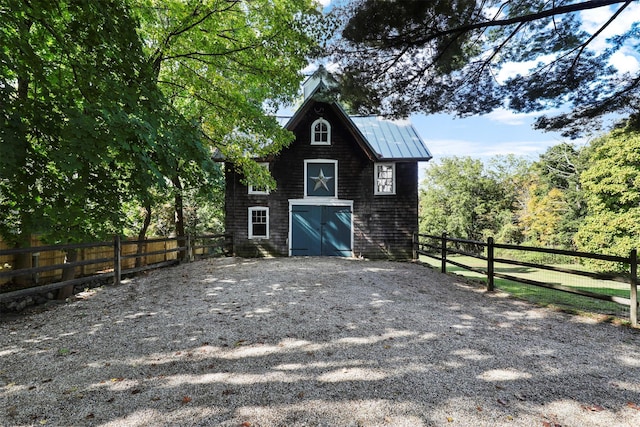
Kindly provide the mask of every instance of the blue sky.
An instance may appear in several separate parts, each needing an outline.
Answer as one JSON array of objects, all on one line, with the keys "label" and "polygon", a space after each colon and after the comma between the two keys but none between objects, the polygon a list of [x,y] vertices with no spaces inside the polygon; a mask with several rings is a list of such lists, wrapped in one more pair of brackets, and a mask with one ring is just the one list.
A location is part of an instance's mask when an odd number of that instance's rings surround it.
[{"label": "blue sky", "polygon": [[559,133],[543,132],[532,128],[534,116],[521,114],[517,115],[507,111],[499,110],[488,115],[463,118],[455,118],[446,114],[428,115],[415,115],[409,118],[436,160],[443,157],[452,156],[467,156],[484,159],[497,155],[514,154],[534,160],[549,147],[566,140]]}]

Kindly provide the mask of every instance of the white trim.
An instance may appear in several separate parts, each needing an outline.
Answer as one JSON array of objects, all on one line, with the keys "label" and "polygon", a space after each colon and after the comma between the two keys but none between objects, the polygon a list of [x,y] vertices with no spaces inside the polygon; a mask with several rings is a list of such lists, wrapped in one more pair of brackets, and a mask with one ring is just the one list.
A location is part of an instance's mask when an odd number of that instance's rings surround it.
[{"label": "white trim", "polygon": [[[338,199],[338,161],[331,159],[304,159],[304,197],[316,200],[331,199]],[[308,182],[308,165],[309,163],[313,164],[318,163],[334,163],[334,177],[332,177],[334,183],[334,187],[335,191],[333,196],[310,196],[307,194]]]},{"label": "white trim", "polygon": [[[327,120],[323,118],[319,118],[312,123],[311,128],[311,145],[331,145],[331,125]],[[315,138],[315,128],[317,124],[325,124],[327,128],[327,141],[317,141]]]},{"label": "white trim", "polygon": [[[248,208],[248,239],[269,239],[269,224],[270,220],[269,207],[261,206],[253,206]],[[266,211],[266,235],[262,235],[254,236],[253,234],[253,230],[252,213],[259,211]]]},{"label": "white trim", "polygon": [[[248,187],[248,194],[255,195],[266,195],[270,194],[270,192],[268,188],[265,190],[254,190],[253,184],[249,184]],[[258,164],[262,167],[268,168],[266,169],[269,170],[269,163],[267,162],[259,162]]]},{"label": "white trim", "polygon": [[353,209],[353,200],[345,200],[329,198],[323,198],[319,197],[317,198],[293,199],[288,199],[289,203],[289,210],[291,211],[292,205],[300,205],[323,206],[348,206]]},{"label": "white trim", "polygon": [[[378,163],[374,163],[374,195],[396,195],[396,164],[394,163],[385,162],[385,163],[380,162]],[[384,166],[391,167],[392,173],[392,187],[391,191],[379,191],[378,186],[378,166]]]},{"label": "white trim", "polygon": [[291,249],[292,237],[292,206],[295,205],[324,206],[345,206],[349,207],[351,214],[351,243],[350,241],[351,249],[351,257],[353,257],[354,249],[354,217],[353,200],[343,200],[327,198],[308,198],[304,199],[289,199],[288,218],[289,216],[288,233],[288,256],[291,256],[292,247]]}]

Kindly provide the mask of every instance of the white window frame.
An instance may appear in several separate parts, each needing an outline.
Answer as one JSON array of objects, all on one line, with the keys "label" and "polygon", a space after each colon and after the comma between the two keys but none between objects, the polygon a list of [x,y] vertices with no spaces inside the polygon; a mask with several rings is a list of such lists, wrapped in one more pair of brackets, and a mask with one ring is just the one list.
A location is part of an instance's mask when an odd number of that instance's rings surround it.
[{"label": "white window frame", "polygon": [[[304,159],[304,198],[325,199],[338,199],[338,160],[328,159]],[[334,177],[331,178],[334,180],[334,186],[335,190],[333,196],[318,196],[308,195],[308,164],[314,164],[317,163],[334,163]]]},{"label": "white window frame", "polygon": [[[374,163],[374,195],[396,195],[396,163]],[[382,166],[383,167],[391,167],[392,179],[392,187],[391,191],[380,191],[378,182],[380,178],[379,175],[380,172],[378,168]]]},{"label": "white window frame", "polygon": [[[256,189],[254,188],[253,184],[249,184],[248,189],[248,194],[257,195],[266,195],[270,194],[268,187],[265,191],[265,189]],[[267,162],[260,162],[258,163],[261,167],[265,167],[268,171],[269,169],[269,163]]]},{"label": "white window frame", "polygon": [[[248,208],[248,239],[269,239],[269,221],[270,223],[269,207],[261,206],[254,206]],[[266,214],[266,235],[254,235],[253,230],[253,212],[257,212],[260,211],[264,211]]]},{"label": "white window frame", "polygon": [[[311,145],[331,145],[331,126],[329,122],[323,118],[319,118],[312,123],[311,130]],[[317,124],[322,124],[326,125],[327,129],[327,141],[320,141],[316,140],[316,135],[315,128]]]}]

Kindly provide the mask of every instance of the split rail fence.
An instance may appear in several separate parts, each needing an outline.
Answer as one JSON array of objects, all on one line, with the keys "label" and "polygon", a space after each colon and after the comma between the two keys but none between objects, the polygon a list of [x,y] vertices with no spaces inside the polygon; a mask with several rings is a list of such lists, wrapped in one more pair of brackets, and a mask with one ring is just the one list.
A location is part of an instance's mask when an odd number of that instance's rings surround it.
[{"label": "split rail fence", "polygon": [[[464,269],[487,276],[487,290],[494,290],[494,278],[499,278],[518,283],[559,291],[614,303],[628,307],[630,324],[634,327],[638,327],[638,265],[637,250],[632,250],[628,257],[615,256],[547,248],[542,248],[495,243],[493,238],[489,238],[486,242],[450,237],[445,232],[441,235],[414,234],[414,258],[423,255],[441,262],[440,268],[442,272],[447,273],[447,264],[451,264]],[[614,295],[605,294],[556,283],[550,283],[516,276],[496,271],[496,264],[507,264],[586,277],[597,280],[613,281],[628,284],[628,298]],[[525,252],[559,255],[572,257],[577,260],[584,259],[590,259],[623,264],[628,267],[627,274],[617,274],[601,273],[581,270],[554,265],[548,265],[496,257],[495,249]],[[455,254],[467,256],[486,261],[486,267],[470,266],[449,258],[447,254]],[[483,249],[481,251],[463,250],[469,248]]]},{"label": "split rail fence", "polygon": [[[125,240],[116,235],[111,241],[58,245],[40,245],[36,238],[32,238],[31,247],[16,249],[0,249],[0,301],[55,291],[65,287],[80,285],[98,280],[103,281],[111,278],[113,284],[119,284],[123,276],[176,264],[181,260],[188,261],[198,258],[213,256],[221,256],[234,251],[231,245],[232,240],[230,234],[211,234],[204,235],[148,239],[142,240]],[[75,261],[71,262],[68,255],[75,250]],[[16,268],[17,264],[22,264],[23,268]],[[17,262],[21,257],[23,262]]]}]

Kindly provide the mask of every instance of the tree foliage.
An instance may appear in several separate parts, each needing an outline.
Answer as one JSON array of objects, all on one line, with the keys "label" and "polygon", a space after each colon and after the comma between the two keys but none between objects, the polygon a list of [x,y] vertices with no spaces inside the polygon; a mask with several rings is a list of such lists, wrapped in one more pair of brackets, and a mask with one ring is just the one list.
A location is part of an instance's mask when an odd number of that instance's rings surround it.
[{"label": "tree foliage", "polygon": [[[627,116],[639,115],[640,75],[638,71],[621,73],[612,66],[611,57],[620,53],[636,55],[640,39],[640,25],[636,23],[608,38],[605,49],[600,48],[604,32],[611,30],[616,22],[638,13],[637,2],[626,0],[496,1],[452,0],[390,2],[382,0],[360,0],[334,12],[343,18],[342,38],[334,45],[333,57],[342,67],[345,97],[360,111],[397,115],[407,115],[414,112],[449,112],[462,116],[485,113],[504,107],[519,112],[539,112],[561,107],[563,112],[556,115],[539,117],[535,127],[548,130],[561,130],[571,136],[595,130],[604,116],[611,113]],[[592,30],[583,25],[581,11],[595,10],[608,18]],[[523,71],[515,75],[501,74],[515,64]]]},{"label": "tree foliage", "polygon": [[521,219],[526,239],[529,244],[567,248],[575,248],[573,238],[586,213],[586,207],[585,196],[580,181],[581,174],[587,166],[588,160],[588,149],[582,148],[566,143],[561,143],[547,149],[532,166],[531,173],[531,181],[526,209]]},{"label": "tree foliage", "polygon": [[[516,188],[511,186],[508,178],[515,178],[515,175],[507,175],[496,169],[487,168],[482,161],[464,157],[450,157],[430,166],[426,171],[426,177],[422,185],[420,196],[420,232],[434,234],[445,232],[452,236],[478,240],[503,230],[507,230],[512,220],[513,205],[517,199]],[[496,164],[508,165],[513,159],[496,159]],[[510,230],[504,233],[510,235]]]},{"label": "tree foliage", "polygon": [[[212,158],[216,150],[248,174],[257,169],[250,158],[276,152],[292,139],[267,113],[295,95],[300,77],[299,72],[312,52],[316,35],[304,24],[320,17],[310,0],[210,0],[202,1],[110,0],[78,0],[34,1],[4,0],[0,6],[0,212],[0,235],[18,245],[25,244],[30,233],[43,232],[49,241],[76,241],[103,237],[136,224],[149,223],[123,211],[140,205],[145,216],[174,196],[173,209],[182,220],[185,200],[220,200],[222,171]],[[262,175],[255,179],[268,181],[270,177]]]},{"label": "tree foliage", "polygon": [[292,135],[283,129],[268,112],[275,112],[280,105],[289,101],[298,93],[300,78],[299,70],[303,69],[315,45],[313,24],[321,19],[310,0],[254,0],[250,1],[230,0],[213,0],[196,2],[144,0],[136,0],[134,8],[140,17],[147,61],[153,70],[154,81],[172,104],[182,115],[198,123],[206,141],[248,176],[257,181],[270,179],[251,159],[276,153],[291,141]]},{"label": "tree foliage", "polygon": [[593,143],[589,168],[582,173],[581,180],[586,195],[587,207],[587,214],[575,237],[576,243],[581,250],[627,256],[630,250],[638,247],[640,239],[640,132],[628,128],[618,129]]},{"label": "tree foliage", "polygon": [[131,142],[140,138],[139,130],[147,121],[146,114],[157,106],[142,106],[142,93],[150,103],[155,95],[139,83],[138,73],[144,70],[144,59],[134,20],[123,2],[116,1],[22,2],[10,0],[0,10],[0,32],[2,51],[0,82],[2,101],[0,160],[0,190],[3,215],[2,234],[19,241],[32,232],[48,230],[50,239],[66,241],[101,235],[118,229],[120,221],[118,206],[127,193],[127,184],[132,168],[132,159],[138,160]]}]

